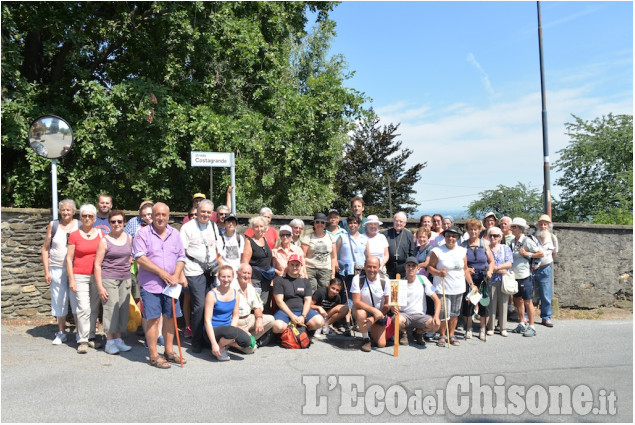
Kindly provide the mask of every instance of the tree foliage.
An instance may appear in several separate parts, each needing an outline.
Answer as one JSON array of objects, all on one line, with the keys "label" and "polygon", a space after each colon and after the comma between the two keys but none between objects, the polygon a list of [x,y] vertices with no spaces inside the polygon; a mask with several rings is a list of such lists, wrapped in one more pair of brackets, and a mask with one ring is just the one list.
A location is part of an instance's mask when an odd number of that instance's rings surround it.
[{"label": "tree foliage", "polygon": [[421,178],[419,173],[428,163],[418,163],[407,169],[406,161],[414,152],[406,148],[402,149],[402,142],[397,140],[399,123],[380,126],[379,119],[371,109],[368,117],[360,122],[346,147],[344,157],[336,175],[335,190],[337,195],[332,207],[350,212],[349,200],[354,196],[361,195],[366,205],[365,213],[386,217],[390,216],[390,202],[392,202],[392,213],[403,211],[411,214],[416,211],[417,204],[413,197],[415,183]]},{"label": "tree foliage", "polygon": [[[65,118],[72,125],[76,140],[70,153],[58,162],[58,186],[60,195],[81,202],[95,201],[98,192],[112,193],[116,207],[135,209],[143,197],[166,201],[176,209],[187,209],[193,193],[209,187],[209,168],[190,168],[190,151],[236,152],[237,206],[240,212],[254,212],[266,204],[278,213],[305,214],[328,207],[335,196],[331,186],[353,120],[359,117],[364,95],[343,85],[349,76],[343,57],[325,58],[335,25],[327,16],[335,4],[324,2],[2,2],[2,205],[48,207],[51,202],[49,161],[36,156],[25,141],[29,125],[37,116],[51,113]],[[224,189],[229,183],[229,172],[215,172],[214,187]],[[307,11],[317,12],[317,21],[311,34],[305,31]]]},{"label": "tree foliage", "polygon": [[571,222],[586,221],[609,224],[632,224],[633,198],[633,115],[609,115],[587,122],[574,115],[575,122],[566,124],[567,134],[571,139],[570,145],[559,151],[560,159],[553,164],[557,170],[562,171],[562,176],[554,182],[563,188],[561,198],[557,204],[557,220]]},{"label": "tree foliage", "polygon": [[498,185],[495,189],[483,191],[479,193],[479,199],[473,202],[468,205],[468,212],[471,217],[480,218],[484,217],[488,212],[493,211],[498,218],[505,216],[512,217],[522,217],[531,221],[537,220],[543,212],[542,195],[538,189],[532,189],[519,181],[516,186],[509,187],[502,185]]}]

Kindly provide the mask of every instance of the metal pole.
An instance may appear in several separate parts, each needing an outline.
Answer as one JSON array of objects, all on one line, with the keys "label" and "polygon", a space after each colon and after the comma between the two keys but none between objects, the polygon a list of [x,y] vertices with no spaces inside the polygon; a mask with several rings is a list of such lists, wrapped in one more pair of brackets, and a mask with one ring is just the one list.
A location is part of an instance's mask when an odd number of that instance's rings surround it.
[{"label": "metal pole", "polygon": [[213,203],[213,167],[210,167],[210,194],[209,198]]},{"label": "metal pole", "polygon": [[231,185],[233,186],[231,197],[232,197],[232,213],[236,215],[236,203],[235,196],[236,192],[235,179],[235,157],[234,152],[230,153],[230,159],[231,163],[230,172]]},{"label": "metal pole", "polygon": [[58,217],[58,206],[57,183],[57,159],[51,159],[51,165],[52,199],[52,204],[53,220],[56,220]]},{"label": "metal pole", "polygon": [[545,85],[543,55],[542,31],[541,16],[540,1],[537,1],[538,32],[539,46],[540,70],[541,87],[542,109],[542,126],[543,144],[544,166],[544,186],[543,190],[544,198],[544,212],[551,217],[552,216],[550,184],[550,175],[549,152],[548,140],[547,115]]}]

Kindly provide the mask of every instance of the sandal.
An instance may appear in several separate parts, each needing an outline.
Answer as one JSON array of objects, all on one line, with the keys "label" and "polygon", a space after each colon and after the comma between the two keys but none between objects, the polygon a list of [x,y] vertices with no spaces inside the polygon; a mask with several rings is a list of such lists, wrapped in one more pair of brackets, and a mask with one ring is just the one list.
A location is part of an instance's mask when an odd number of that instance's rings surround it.
[{"label": "sandal", "polygon": [[150,358],[150,362],[149,362],[151,366],[161,369],[167,369],[171,367],[171,366],[165,359],[160,356],[155,357],[157,358]]},{"label": "sandal", "polygon": [[[181,362],[181,358],[175,353],[164,353],[165,360],[172,363],[179,364],[180,366]],[[185,364],[187,363],[185,359],[184,360],[183,358],[182,363]]]},{"label": "sandal", "polygon": [[454,346],[459,346],[460,344],[457,339],[453,336],[450,336],[449,339],[449,343]]},{"label": "sandal", "polygon": [[445,347],[446,339],[446,337],[439,337],[437,342],[437,346],[440,347]]}]

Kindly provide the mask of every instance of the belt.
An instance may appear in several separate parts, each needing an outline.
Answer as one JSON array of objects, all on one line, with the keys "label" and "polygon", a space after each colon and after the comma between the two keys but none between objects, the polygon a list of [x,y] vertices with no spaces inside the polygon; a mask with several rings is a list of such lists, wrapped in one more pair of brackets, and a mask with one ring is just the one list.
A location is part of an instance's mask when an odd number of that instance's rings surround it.
[{"label": "belt", "polygon": [[549,264],[542,266],[536,269],[537,270],[541,270],[546,268],[552,265],[554,263],[549,263]]},{"label": "belt", "polygon": [[251,315],[249,314],[243,316],[239,316],[240,321],[241,320],[249,317]]}]

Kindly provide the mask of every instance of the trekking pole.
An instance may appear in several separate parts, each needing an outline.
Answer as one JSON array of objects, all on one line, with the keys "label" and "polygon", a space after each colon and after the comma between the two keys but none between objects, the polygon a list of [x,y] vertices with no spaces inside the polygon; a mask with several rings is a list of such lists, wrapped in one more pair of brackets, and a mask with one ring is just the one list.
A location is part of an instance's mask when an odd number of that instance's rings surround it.
[{"label": "trekking pole", "polygon": [[[399,353],[399,324],[400,326],[399,319],[399,310],[397,310],[397,312],[394,317],[393,323],[394,329],[394,357],[398,357]],[[396,279],[400,281],[400,274],[396,274]]]},{"label": "trekking pole", "polygon": [[448,308],[446,300],[445,287],[445,277],[442,277],[442,287],[443,303],[443,307],[445,314],[445,319],[446,331],[447,339],[446,344],[447,342],[447,347],[450,348],[450,344],[449,342],[450,338],[449,333],[449,325],[448,312]]},{"label": "trekking pole", "polygon": [[179,351],[180,365],[182,369],[183,367],[183,357],[181,347],[179,334],[177,324],[177,320],[175,308],[175,299],[171,298],[173,314],[174,325],[177,342],[177,344]]}]

